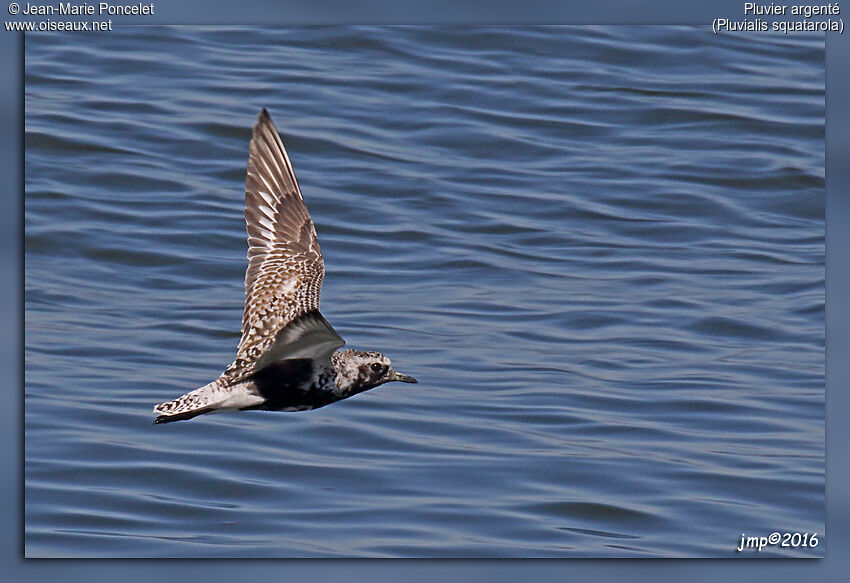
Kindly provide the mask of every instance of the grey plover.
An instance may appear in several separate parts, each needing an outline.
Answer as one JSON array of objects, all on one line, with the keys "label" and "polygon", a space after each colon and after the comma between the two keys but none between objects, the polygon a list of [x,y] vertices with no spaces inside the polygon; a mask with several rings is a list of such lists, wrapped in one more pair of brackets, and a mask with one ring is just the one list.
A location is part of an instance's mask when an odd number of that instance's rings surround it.
[{"label": "grey plover", "polygon": [[214,381],[176,399],[155,406],[156,424],[189,419],[202,414],[254,409],[284,411],[298,411],[318,408],[392,381],[415,383],[416,379],[393,370],[389,357],[374,351],[339,350],[346,343],[319,312],[319,298],[324,276],[324,264],[315,229],[306,207],[283,143],[267,111],[263,108],[253,129],[248,159],[245,194],[245,213],[249,248],[245,287],[246,293],[240,340],[235,361]]}]

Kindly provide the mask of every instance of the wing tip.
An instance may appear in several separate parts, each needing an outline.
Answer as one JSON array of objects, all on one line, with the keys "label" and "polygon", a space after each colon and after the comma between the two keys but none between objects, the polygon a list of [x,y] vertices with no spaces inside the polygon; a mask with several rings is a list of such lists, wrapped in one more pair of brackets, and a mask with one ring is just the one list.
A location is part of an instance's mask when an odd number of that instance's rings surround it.
[{"label": "wing tip", "polygon": [[[266,144],[274,142],[274,136],[279,135],[276,127],[267,109],[263,108],[257,117],[257,121],[253,127],[251,149],[258,147],[257,143],[262,143]],[[249,161],[250,164],[250,156]]]}]

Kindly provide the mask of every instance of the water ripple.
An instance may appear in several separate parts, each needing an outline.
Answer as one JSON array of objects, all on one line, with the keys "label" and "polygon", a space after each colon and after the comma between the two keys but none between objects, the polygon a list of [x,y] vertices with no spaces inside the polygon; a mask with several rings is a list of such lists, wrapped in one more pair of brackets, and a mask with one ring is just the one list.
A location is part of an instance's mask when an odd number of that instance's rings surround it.
[{"label": "water ripple", "polygon": [[[26,38],[26,552],[28,556],[397,557],[730,556],[741,532],[824,531],[824,45],[822,36],[713,36],[693,27],[232,27],[128,27],[98,38],[43,34]],[[238,343],[245,258],[242,185],[250,127],[259,108],[268,106],[282,132],[317,228],[327,267],[322,311],[352,346],[383,349],[421,384],[382,388],[307,414],[254,412],[154,427],[150,406],[207,382],[228,363]]]}]

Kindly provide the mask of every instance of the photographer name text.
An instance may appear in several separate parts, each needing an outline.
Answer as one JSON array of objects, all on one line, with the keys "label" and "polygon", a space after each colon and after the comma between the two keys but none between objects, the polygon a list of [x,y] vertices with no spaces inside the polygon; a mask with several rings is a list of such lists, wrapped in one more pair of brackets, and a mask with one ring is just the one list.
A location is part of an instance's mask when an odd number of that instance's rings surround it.
[{"label": "photographer name text", "polygon": [[102,2],[95,4],[84,3],[80,4],[74,4],[70,3],[58,3],[57,5],[25,4],[19,13],[28,16],[122,16],[154,15],[154,3],[145,4],[139,3],[130,5],[118,4],[113,4]]}]

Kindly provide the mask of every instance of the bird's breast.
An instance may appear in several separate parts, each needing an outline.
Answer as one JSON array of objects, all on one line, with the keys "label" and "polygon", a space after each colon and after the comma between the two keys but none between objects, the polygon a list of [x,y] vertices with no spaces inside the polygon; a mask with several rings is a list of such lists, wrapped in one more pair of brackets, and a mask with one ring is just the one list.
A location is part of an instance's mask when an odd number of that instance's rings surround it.
[{"label": "bird's breast", "polygon": [[256,392],[265,400],[259,408],[270,410],[302,410],[318,408],[344,398],[336,385],[333,369],[316,365],[315,361],[308,359],[291,359],[277,362],[257,371],[252,378]]}]

